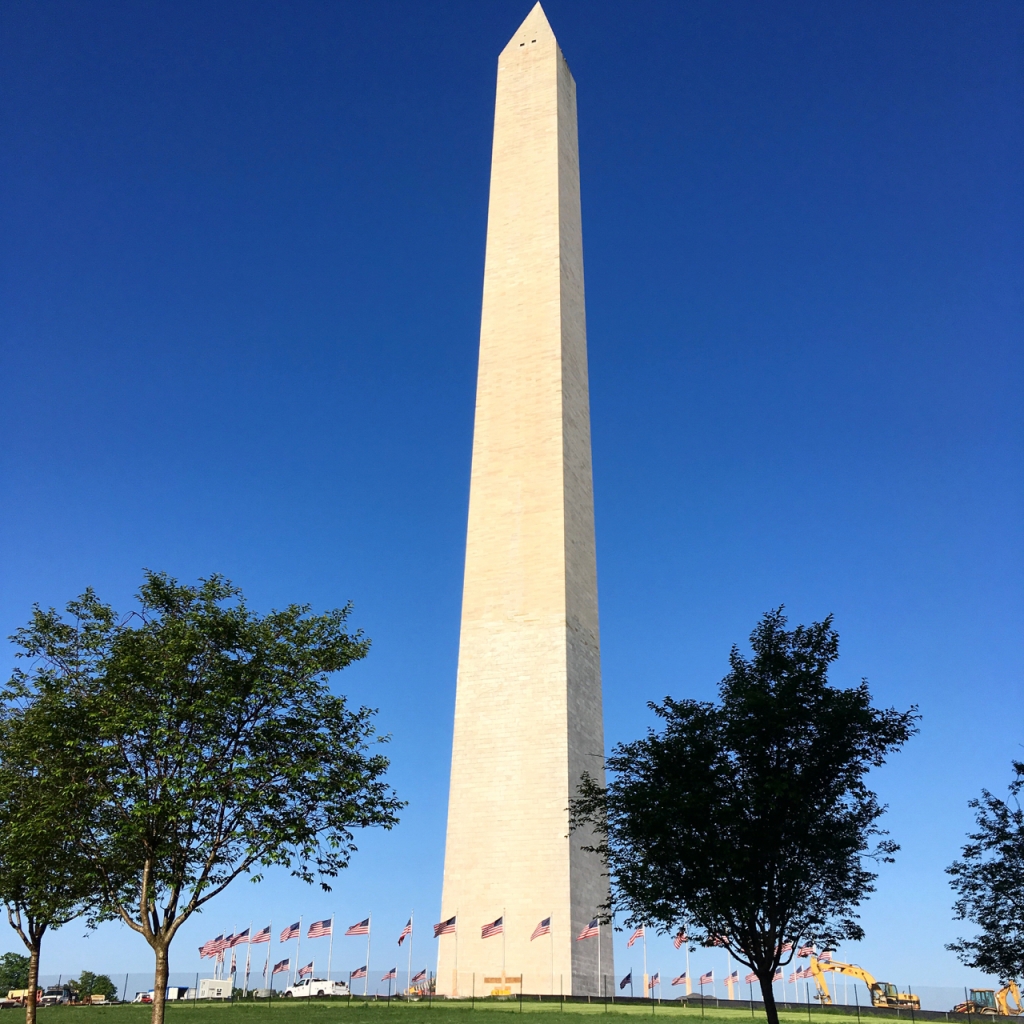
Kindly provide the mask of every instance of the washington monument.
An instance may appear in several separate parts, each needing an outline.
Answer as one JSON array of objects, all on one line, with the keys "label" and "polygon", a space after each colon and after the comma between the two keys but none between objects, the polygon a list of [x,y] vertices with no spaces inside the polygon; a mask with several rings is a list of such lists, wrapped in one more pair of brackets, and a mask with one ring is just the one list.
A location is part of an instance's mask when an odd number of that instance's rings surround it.
[{"label": "washington monument", "polygon": [[575,84],[539,2],[499,56],[489,202],[475,423],[441,920],[456,918],[455,930],[439,938],[437,992],[485,995],[497,990],[599,995],[614,976],[610,927],[578,940],[609,895],[599,858],[581,851],[582,836],[569,837],[567,808],[584,769],[603,781],[603,734]]}]

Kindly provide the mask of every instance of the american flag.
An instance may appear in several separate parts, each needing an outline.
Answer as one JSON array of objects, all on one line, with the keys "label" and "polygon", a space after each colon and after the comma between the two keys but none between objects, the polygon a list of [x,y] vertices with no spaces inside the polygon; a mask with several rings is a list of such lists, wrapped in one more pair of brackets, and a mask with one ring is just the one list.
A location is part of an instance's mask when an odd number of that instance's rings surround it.
[{"label": "american flag", "polygon": [[397,967],[392,967],[383,977],[382,975],[381,981],[393,980],[397,979]]},{"label": "american flag", "polygon": [[713,970],[700,976],[699,985],[703,986],[705,984],[712,984],[714,980],[713,975]]},{"label": "american flag", "polygon": [[780,954],[784,954],[793,951],[793,942],[786,942],[781,946],[780,950]]},{"label": "american flag", "polygon": [[782,981],[783,979],[783,971],[781,967],[776,969],[776,970],[772,980],[773,982]]},{"label": "american flag", "polygon": [[673,944],[676,949],[679,949],[687,940],[685,929],[680,929],[673,939]]},{"label": "american flag", "polygon": [[200,949],[200,958],[215,957],[220,946],[219,945],[223,940],[223,934],[214,939],[208,940]]},{"label": "american flag", "polygon": [[715,946],[723,946],[727,945],[728,939],[726,936],[718,935],[709,937],[711,938],[711,944]]},{"label": "american flag", "polygon": [[250,941],[249,934],[250,930],[248,927],[245,931],[237,934],[232,937],[230,945],[233,947],[242,944],[248,943]]},{"label": "american flag", "polygon": [[671,983],[673,987],[674,986],[685,984],[687,980],[687,976],[685,972],[678,976],[673,979]]},{"label": "american flag", "polygon": [[648,986],[652,989],[656,986],[660,985],[660,972],[656,972],[651,978]]},{"label": "american flag", "polygon": [[290,959],[284,959],[273,966],[272,974],[285,973],[289,970]]},{"label": "american flag", "polygon": [[638,938],[644,937],[644,929],[642,925],[634,931],[627,943],[627,948],[631,947]]},{"label": "american flag", "polygon": [[307,975],[312,975],[313,971],[313,961],[304,966],[299,968],[298,973],[298,977],[303,977]]},{"label": "american flag", "polygon": [[278,941],[282,943],[299,937],[301,931],[300,922],[296,922],[289,926],[282,931]]},{"label": "american flag", "polygon": [[751,985],[758,980],[756,973],[751,972],[746,975],[744,979],[745,983]]},{"label": "american flag", "polygon": [[725,979],[727,984],[732,983],[738,983],[739,977],[738,970],[734,971]]},{"label": "american flag", "polygon": [[832,961],[832,950],[823,950],[818,956],[819,963],[820,962],[828,963]]},{"label": "american flag", "polygon": [[222,939],[218,942],[217,953],[222,954],[226,949],[231,947],[233,938],[234,938],[233,934],[230,934]]},{"label": "american flag", "polygon": [[254,944],[269,943],[271,938],[271,926],[268,926],[261,930],[251,937],[250,944]]},{"label": "american flag", "polygon": [[349,927],[344,934],[347,936],[354,936],[369,935],[370,929],[370,919],[369,917]]},{"label": "american flag", "polygon": [[398,945],[401,946],[405,937],[411,935],[413,931],[412,918],[410,918],[402,930],[398,940]]},{"label": "american flag", "polygon": [[631,971],[624,977],[623,977],[619,984],[620,990],[625,988],[628,985],[632,986],[632,975]]},{"label": "american flag", "polygon": [[233,951],[230,964],[230,969],[229,974],[235,974],[237,969],[236,960],[236,956]]},{"label": "american flag", "polygon": [[789,976],[788,981],[790,984],[794,984],[802,978],[802,971],[798,969],[793,971]]},{"label": "american flag", "polygon": [[815,948],[813,944],[800,947],[796,955],[801,958],[805,958],[815,954]]},{"label": "american flag", "polygon": [[531,936],[531,941],[541,936],[550,934],[551,930],[550,926],[551,918],[547,917],[538,923]]},{"label": "american flag", "polygon": [[426,979],[427,970],[423,969],[413,976],[410,981],[410,984],[416,984]]},{"label": "american flag", "polygon": [[367,977],[367,966],[361,966],[350,973],[350,979],[359,979]]},{"label": "american flag", "polygon": [[456,917],[454,916],[433,926],[434,935],[435,939],[441,935],[455,933],[456,929]]},{"label": "american flag", "polygon": [[329,936],[332,934],[332,925],[333,919],[327,919],[315,922],[309,927],[307,934],[307,939],[311,939]]},{"label": "american flag", "polygon": [[484,939],[503,933],[503,918],[500,917],[494,921],[486,924],[481,927],[481,938]]},{"label": "american flag", "polygon": [[599,928],[598,919],[594,918],[590,923],[577,937],[577,941],[598,936],[599,934]]}]

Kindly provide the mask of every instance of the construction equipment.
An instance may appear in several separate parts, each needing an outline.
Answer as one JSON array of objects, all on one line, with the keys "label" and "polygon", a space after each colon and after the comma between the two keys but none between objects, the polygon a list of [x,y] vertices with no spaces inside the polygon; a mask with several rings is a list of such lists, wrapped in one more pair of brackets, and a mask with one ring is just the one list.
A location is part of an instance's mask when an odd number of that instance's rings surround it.
[{"label": "construction equipment", "polygon": [[991,989],[971,989],[968,1000],[955,1006],[953,1012],[984,1015],[1016,1016],[1024,1012],[1024,1004],[1016,981],[1011,980],[1008,984],[998,991]]},{"label": "construction equipment", "polygon": [[868,972],[860,966],[832,960],[820,963],[816,956],[810,955],[810,970],[818,991],[817,998],[822,1005],[829,1005],[833,1002],[823,973],[828,971],[849,976],[863,981],[867,987],[874,1007],[920,1010],[920,998],[915,994],[898,992],[896,986],[888,982],[879,982]]}]

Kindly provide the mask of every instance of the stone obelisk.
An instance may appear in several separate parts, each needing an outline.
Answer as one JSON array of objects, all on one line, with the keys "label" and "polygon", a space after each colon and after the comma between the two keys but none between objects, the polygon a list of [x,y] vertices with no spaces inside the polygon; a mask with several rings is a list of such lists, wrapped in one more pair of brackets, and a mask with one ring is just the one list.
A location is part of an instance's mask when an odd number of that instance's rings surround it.
[{"label": "stone obelisk", "polygon": [[[608,897],[608,885],[598,858],[579,849],[585,838],[569,834],[567,807],[584,769],[603,780],[603,736],[575,84],[539,2],[499,56],[487,233],[476,409],[441,920],[457,916],[457,934],[439,938],[437,990],[441,994],[486,995],[497,989],[534,993],[599,994],[613,979],[611,929],[603,925],[600,937],[576,940]],[[502,917],[504,932],[482,939],[481,927]],[[550,934],[530,937],[545,918],[550,918]]]}]

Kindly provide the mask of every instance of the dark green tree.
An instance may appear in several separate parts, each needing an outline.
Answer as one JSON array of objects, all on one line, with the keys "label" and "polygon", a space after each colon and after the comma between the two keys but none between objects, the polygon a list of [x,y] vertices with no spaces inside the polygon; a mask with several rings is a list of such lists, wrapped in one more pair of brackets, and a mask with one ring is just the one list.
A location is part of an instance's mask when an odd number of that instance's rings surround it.
[{"label": "dark green tree", "polygon": [[77,992],[80,999],[88,1001],[94,995],[98,995],[110,1000],[117,999],[117,988],[113,981],[106,975],[98,975],[88,971],[82,971],[79,979],[70,981],[67,986],[73,991]]},{"label": "dark green tree", "polygon": [[1014,778],[1009,787],[1009,800],[1003,800],[984,789],[981,798],[969,802],[976,811],[977,830],[968,836],[970,842],[963,847],[962,857],[946,869],[958,897],[953,907],[957,920],[969,920],[981,930],[974,938],[962,939],[948,946],[966,965],[997,976],[1004,982],[1024,978],[1024,814],[1018,798],[1024,785],[1024,763],[1013,762]]},{"label": "dark green tree", "polygon": [[29,957],[24,955],[12,952],[8,952],[0,955],[0,997],[6,998],[8,991],[24,989],[28,986],[29,970]]},{"label": "dark green tree", "polygon": [[897,847],[876,824],[884,810],[865,783],[865,774],[915,733],[916,708],[905,712],[873,709],[866,681],[847,690],[830,685],[827,671],[838,655],[838,637],[830,619],[788,632],[781,608],[766,615],[751,634],[752,659],[732,648],[729,673],[719,685],[720,704],[668,698],[650,706],[662,724],[641,740],[617,745],[607,763],[611,779],[605,787],[585,776],[571,808],[573,828],[592,830],[592,848],[604,857],[612,881],[612,901],[606,911],[625,910],[628,925],[645,924],[672,933],[684,928],[694,943],[723,946],[757,975],[769,1022],[779,1022],[771,984],[776,968],[787,964],[800,944],[816,942],[828,947],[862,935],[855,908],[873,889],[874,875],[864,864],[865,857],[890,861]]},{"label": "dark green tree", "polygon": [[[190,587],[161,574],[147,572],[139,597],[141,609],[123,623],[89,591],[74,603],[72,624],[53,611],[36,610],[31,624],[16,635],[23,654],[36,660],[31,673],[18,673],[10,689],[26,695],[51,731],[44,751],[55,788],[74,819],[83,823],[80,846],[101,882],[103,912],[119,918],[145,938],[155,953],[153,1024],[163,1024],[170,944],[183,922],[242,874],[258,880],[264,868],[280,865],[326,889],[355,852],[354,830],[371,826],[394,827],[401,804],[384,780],[388,760],[377,751],[372,709],[353,710],[327,687],[330,674],[367,655],[369,640],[347,630],[348,608],[314,616],[305,605],[259,615],[248,609],[238,589],[216,575]],[[98,636],[101,655],[89,671],[71,676],[63,670],[75,632]]]},{"label": "dark green tree", "polygon": [[[51,723],[32,701],[29,689],[22,687],[16,679],[6,690],[6,702],[0,710],[0,897],[6,905],[9,923],[29,950],[26,1001],[26,1024],[34,1024],[42,939],[48,930],[61,927],[99,902],[100,893],[95,872],[79,846],[81,821],[68,813],[51,773],[52,762],[45,754],[52,741]],[[97,652],[93,636],[82,636],[72,627],[68,632],[64,660],[60,670],[64,680],[80,678],[95,667]]]}]

